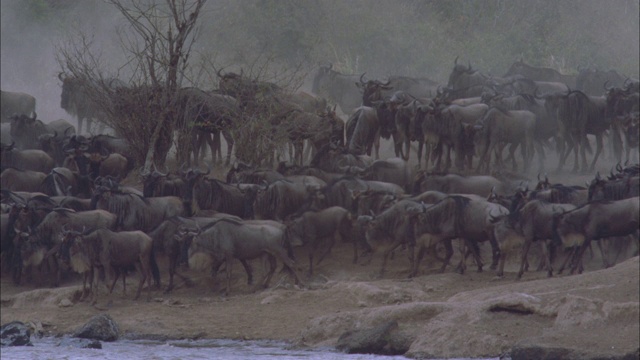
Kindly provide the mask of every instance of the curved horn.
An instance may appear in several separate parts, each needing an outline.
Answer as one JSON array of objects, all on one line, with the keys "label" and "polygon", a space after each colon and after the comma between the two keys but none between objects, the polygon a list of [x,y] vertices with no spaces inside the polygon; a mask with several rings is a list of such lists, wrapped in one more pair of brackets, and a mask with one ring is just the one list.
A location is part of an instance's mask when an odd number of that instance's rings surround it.
[{"label": "curved horn", "polygon": [[[163,173],[156,168],[155,170],[161,177],[165,177],[168,176],[168,171],[167,173]],[[155,166],[154,167],[155,169]]]},{"label": "curved horn", "polygon": [[454,61],[454,65],[457,65],[458,57],[457,55]]},{"label": "curved horn", "polygon": [[604,84],[603,83],[603,88],[607,91],[609,91],[614,88],[614,86],[608,87],[607,86],[607,85],[609,81],[610,80],[606,80]]},{"label": "curved horn", "polygon": [[221,74],[221,71],[224,69],[222,68],[220,69],[216,72],[216,74],[219,78],[223,78],[225,76]]},{"label": "curved horn", "polygon": [[366,84],[366,83],[363,79],[366,73],[365,71],[360,77],[360,79],[359,79],[361,83],[362,84]]},{"label": "curved horn", "polygon": [[537,179],[540,183],[541,180],[540,179],[540,173],[538,173],[537,175]]},{"label": "curved horn", "polygon": [[66,80],[62,78],[64,77],[62,77],[64,73],[65,72],[61,72],[58,74],[58,78],[62,81]]},{"label": "curved horn", "polygon": [[619,172],[622,172],[623,170],[622,166],[621,165],[619,161],[616,166],[616,170]]}]

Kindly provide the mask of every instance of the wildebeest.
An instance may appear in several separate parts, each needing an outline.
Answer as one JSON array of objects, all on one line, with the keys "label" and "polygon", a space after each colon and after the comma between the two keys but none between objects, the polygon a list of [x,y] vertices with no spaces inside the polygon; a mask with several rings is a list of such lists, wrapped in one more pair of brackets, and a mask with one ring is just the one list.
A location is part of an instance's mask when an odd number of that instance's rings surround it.
[{"label": "wildebeest", "polygon": [[568,75],[562,74],[555,69],[543,67],[537,67],[527,64],[522,58],[519,60],[514,62],[505,74],[504,78],[511,76],[518,75],[522,75],[527,78],[537,81],[561,82],[572,88],[576,88],[576,77],[572,75]]},{"label": "wildebeest", "polygon": [[14,168],[24,170],[39,171],[37,172],[49,173],[53,168],[55,164],[54,160],[48,154],[41,150],[19,150],[15,148],[15,144],[13,143],[9,145],[0,144],[1,167],[3,170],[7,168]]},{"label": "wildebeest", "polygon": [[[453,105],[447,106],[430,104],[418,107],[416,116],[423,117],[422,124],[423,130],[425,137],[429,136],[438,138],[439,147],[446,143],[448,150],[445,170],[451,166],[450,154],[450,150],[454,149],[456,153],[455,164],[458,169],[462,170],[465,166],[465,158],[468,163],[473,149],[472,139],[467,139],[463,130],[465,128],[464,124],[472,125],[487,112],[488,106],[484,104],[477,104],[465,106]],[[436,170],[439,169],[440,163],[440,154],[436,166]]]},{"label": "wildebeest", "polygon": [[233,259],[244,260],[251,260],[267,254],[270,267],[261,286],[266,288],[276,269],[276,258],[294,273],[298,282],[302,282],[297,270],[295,262],[288,256],[284,246],[284,231],[282,227],[269,224],[252,224],[231,219],[222,218],[202,228],[192,240],[188,251],[190,268],[202,268],[211,265],[214,279],[220,266],[225,262],[227,277],[225,294],[229,293],[231,285],[232,265]]},{"label": "wildebeest", "polygon": [[419,171],[416,175],[413,185],[413,194],[419,194],[429,190],[434,190],[449,194],[473,194],[486,197],[491,193],[493,188],[500,195],[511,194],[515,187],[513,184],[503,182],[492,176],[484,175],[479,175],[465,176],[454,174],[430,174],[425,171]]},{"label": "wildebeest", "polygon": [[0,90],[0,106],[1,110],[0,115],[0,122],[4,123],[9,121],[10,117],[14,115],[24,115],[28,117],[35,115],[36,99],[31,95],[19,92],[12,92]]},{"label": "wildebeest", "polygon": [[343,174],[351,167],[364,168],[370,165],[373,161],[371,157],[367,155],[355,155],[349,152],[345,148],[331,144],[329,144],[320,149],[311,160],[310,165],[312,167],[328,173],[339,173]]},{"label": "wildebeest", "polygon": [[240,163],[235,163],[227,173],[226,178],[226,182],[229,184],[236,184],[240,183],[251,184],[262,184],[266,182],[268,184],[272,183],[278,180],[283,180],[285,177],[277,171],[271,169],[255,168],[249,165]]},{"label": "wildebeest", "polygon": [[478,172],[485,166],[486,171],[490,171],[490,155],[493,153],[494,149],[498,149],[498,157],[501,158],[501,150],[500,145],[510,143],[510,152],[512,156],[513,168],[516,171],[517,165],[513,152],[518,145],[520,146],[523,158],[525,173],[529,170],[530,159],[533,157],[533,149],[534,135],[536,124],[536,116],[532,112],[525,110],[514,110],[506,111],[500,108],[494,107],[488,110],[482,119],[479,119],[473,127],[477,130],[476,139],[478,145],[479,159],[477,170]]},{"label": "wildebeest", "polygon": [[[610,237],[618,237],[633,234],[638,234],[640,214],[640,197],[635,197],[622,200],[612,201],[594,201],[561,215],[556,226],[556,235],[565,247],[574,246],[580,246],[576,254],[571,272],[573,273],[577,268],[581,268],[582,256],[592,240],[599,240]],[[608,266],[604,252],[602,261]]]},{"label": "wildebeest", "polygon": [[39,149],[39,137],[45,134],[53,134],[55,135],[75,132],[73,126],[67,121],[63,119],[56,120],[46,124],[36,118],[37,114],[30,118],[25,115],[11,116],[10,135],[15,142],[17,147],[23,150],[30,149]]},{"label": "wildebeest", "polygon": [[[559,142],[560,160],[558,166],[558,171],[562,168],[567,157],[569,156],[571,149],[573,149],[575,157],[573,171],[576,172],[579,166],[578,159],[578,151],[580,151],[582,159],[582,170],[587,171],[587,164],[585,152],[588,146],[587,134],[591,134],[595,135],[597,144],[596,152],[590,166],[590,171],[593,171],[596,162],[603,148],[603,133],[609,128],[609,124],[606,120],[605,114],[606,106],[606,97],[602,96],[598,97],[588,96],[584,93],[580,91],[572,91],[566,94],[561,94],[557,95],[560,99],[557,109],[557,113],[560,137],[565,140]],[[565,141],[569,146],[565,152]]]},{"label": "wildebeest", "polygon": [[311,196],[314,190],[311,186],[286,180],[280,180],[266,186],[258,190],[253,206],[255,219],[269,219],[282,221],[288,216],[294,214],[300,210],[302,206],[311,202]]},{"label": "wildebeest", "polygon": [[40,145],[40,149],[47,153],[47,154],[53,158],[56,166],[62,166],[66,155],[64,149],[64,147],[75,133],[75,129],[70,126],[65,133],[61,135],[56,132],[53,134],[43,134],[38,137],[38,141]]},{"label": "wildebeest", "polygon": [[485,90],[494,88],[493,87],[494,82],[487,76],[472,68],[470,63],[466,66],[457,63],[458,57],[456,57],[452,71],[449,77],[447,87],[450,91],[449,98],[452,99],[480,96]]},{"label": "wildebeest", "polygon": [[47,175],[47,174],[40,172],[28,170],[19,170],[12,168],[8,168],[0,173],[0,187],[4,190],[34,192],[40,192],[44,181]]},{"label": "wildebeest", "polygon": [[328,66],[320,65],[318,71],[313,80],[312,91],[317,94],[330,100],[339,105],[344,114],[351,114],[354,109],[362,105],[362,95],[357,86],[359,79],[359,75],[346,75],[332,69],[332,63]]},{"label": "wildebeest", "polygon": [[121,87],[125,84],[116,79],[106,79],[101,83],[93,82],[85,78],[76,76],[64,76],[64,73],[60,73],[59,78],[62,82],[61,102],[60,103],[61,108],[71,115],[77,117],[78,127],[78,134],[83,133],[83,120],[86,120],[87,126],[87,131],[91,129],[92,120],[98,120],[104,127],[106,115],[102,109],[101,104],[96,100],[100,98],[100,91],[103,88],[116,88]]},{"label": "wildebeest", "polygon": [[145,197],[174,196],[182,197],[184,190],[184,180],[179,176],[170,174],[169,172],[163,173],[157,170],[154,165],[153,171],[141,172],[141,176],[143,181],[143,194]]},{"label": "wildebeest", "polygon": [[176,275],[185,281],[188,286],[192,284],[191,280],[177,272],[177,267],[180,260],[183,256],[182,252],[183,248],[180,242],[182,238],[186,235],[185,231],[188,228],[202,227],[216,220],[221,217],[232,217],[224,213],[219,216],[209,217],[196,217],[190,218],[178,217],[174,217],[166,219],[157,227],[147,234],[153,239],[154,245],[154,250],[156,253],[163,252],[167,257],[169,261],[168,267],[169,273],[169,284],[165,291],[168,292],[172,290],[174,285],[174,275]]},{"label": "wildebeest", "polygon": [[[414,237],[418,238],[424,234],[428,236],[435,237],[437,241],[443,241],[446,249],[446,256],[441,271],[445,269],[453,253],[451,239],[462,238],[473,254],[478,265],[478,272],[482,271],[482,262],[480,258],[478,244],[488,240],[491,245],[493,256],[491,268],[496,268],[499,250],[493,234],[493,228],[492,217],[509,214],[506,208],[498,204],[492,203],[482,198],[453,195],[447,197],[432,205],[425,208],[423,212],[418,215]],[[465,254],[464,253],[458,268],[463,273],[466,267]]]},{"label": "wildebeest", "polygon": [[[300,242],[304,246],[308,246],[309,268],[309,274],[313,275],[313,259],[315,251],[323,250],[317,260],[316,265],[320,263],[331,250],[336,241],[345,241],[351,239],[352,220],[349,211],[339,206],[335,206],[317,211],[306,211],[299,216],[287,222],[286,236],[288,241],[292,243]],[[354,262],[357,257],[357,244],[354,240]]]},{"label": "wildebeest", "polygon": [[89,267],[103,267],[106,274],[110,275],[111,271],[116,273],[108,292],[111,293],[119,276],[123,275],[123,295],[126,291],[125,275],[129,267],[134,265],[140,278],[135,300],[139,298],[143,286],[146,280],[148,287],[147,302],[151,297],[151,290],[152,268],[157,266],[153,249],[153,242],[151,238],[141,231],[130,231],[116,232],[106,229],[99,229],[87,234],[77,233],[66,239],[69,243],[63,243],[61,247],[67,254],[62,255],[68,259],[73,269],[78,272],[83,273],[87,272]]},{"label": "wildebeest", "polygon": [[94,180],[99,177],[106,177],[110,176],[117,179],[124,179],[126,177],[133,167],[131,160],[117,153],[112,153],[108,155],[104,155],[97,153],[93,153],[88,155],[89,165],[89,170],[88,175],[90,179]]},{"label": "wildebeest", "polygon": [[531,95],[521,94],[510,96],[499,95],[483,98],[483,102],[490,106],[494,106],[508,110],[526,110],[530,111],[536,115],[536,125],[534,134],[536,151],[538,156],[539,164],[539,171],[543,171],[545,158],[544,148],[543,144],[550,138],[556,138],[558,130],[558,126],[557,119],[555,114],[549,114],[545,106],[544,99]]},{"label": "wildebeest", "polygon": [[377,110],[371,107],[361,106],[348,119],[345,126],[346,132],[347,149],[350,154],[357,155],[366,155],[371,156],[372,149],[375,145],[375,159],[379,158],[379,144],[373,144],[377,140],[380,129],[380,125]]},{"label": "wildebeest", "polygon": [[[552,269],[548,250],[547,241],[555,238],[554,233],[556,224],[559,216],[563,213],[577,208],[570,204],[554,204],[539,200],[533,200],[528,202],[520,208],[511,210],[509,215],[494,218],[494,232],[497,242],[500,246],[500,260],[499,269],[497,275],[503,277],[504,264],[509,251],[503,247],[510,246],[514,246],[513,242],[517,242],[522,250],[520,269],[517,276],[517,280],[522,277],[527,262],[527,254],[532,243],[536,241],[540,242],[543,253],[545,264],[548,272],[548,276],[552,276]],[[516,238],[521,236],[521,242]]]},{"label": "wildebeest", "polygon": [[595,178],[590,182],[588,190],[588,201],[607,200],[620,200],[628,198],[640,196],[640,176],[625,176],[615,179],[602,179],[599,173],[597,173]]},{"label": "wildebeest", "polygon": [[94,190],[92,197],[91,208],[106,210],[117,216],[117,229],[123,231],[129,231],[140,230],[146,232],[153,230],[156,227],[165,219],[175,216],[183,216],[186,212],[182,201],[179,197],[170,196],[145,198],[139,194],[126,193],[114,188],[105,186],[100,186]]},{"label": "wildebeest", "polygon": [[363,180],[352,176],[344,176],[330,182],[323,188],[319,190],[317,195],[321,195],[321,199],[316,198],[315,201],[320,203],[320,208],[335,206],[340,206],[356,214],[357,209],[355,206],[354,192],[367,191],[382,191],[390,194],[394,194],[398,196],[404,194],[403,188],[398,185],[384,182]]},{"label": "wildebeest", "polygon": [[603,94],[603,86],[606,82],[615,87],[621,87],[626,79],[614,70],[602,71],[598,69],[584,68],[580,68],[576,80],[576,89],[581,91],[588,95],[595,96],[599,96]]},{"label": "wildebeest", "polygon": [[201,210],[212,210],[245,218],[250,217],[251,209],[251,205],[246,203],[244,193],[236,186],[225,183],[216,179],[211,179],[206,177],[210,172],[209,168],[206,173],[196,169],[190,169],[184,173],[183,179],[184,183],[182,198],[188,215],[192,216],[196,214]]},{"label": "wildebeest", "polygon": [[56,258],[55,254],[59,248],[60,242],[60,237],[63,227],[77,229],[97,229],[101,228],[108,229],[115,229],[116,223],[116,215],[112,214],[107,211],[97,210],[78,212],[68,209],[56,208],[45,216],[38,226],[34,230],[33,243],[45,249],[48,253],[48,259],[52,264],[57,265],[56,274],[54,285],[59,285],[61,274],[61,270]]},{"label": "wildebeest", "polygon": [[[415,244],[414,229],[414,220],[416,215],[423,212],[423,204],[410,200],[400,200],[377,216],[364,215],[358,216],[358,223],[363,224],[365,228],[365,236],[367,245],[375,252],[382,252],[382,264],[379,273],[379,277],[383,276],[388,258],[392,251],[401,245],[406,243],[412,250]],[[414,258],[410,255],[411,265],[412,270]]]},{"label": "wildebeest", "polygon": [[386,160],[377,160],[367,167],[358,172],[358,175],[364,180],[385,182],[398,185],[407,192],[410,192],[410,188],[413,178],[411,169],[407,162],[400,158],[391,158]]},{"label": "wildebeest", "polygon": [[[197,88],[184,88],[180,90],[180,98],[184,119],[187,124],[193,124],[194,128],[193,135],[197,137],[192,143],[192,149],[194,153],[194,162],[197,167],[199,160],[199,151],[201,146],[200,142],[206,139],[210,147],[214,161],[218,144],[213,142],[216,138],[219,142],[219,133],[223,135],[227,143],[226,165],[230,164],[230,158],[233,150],[234,140],[231,131],[236,128],[241,116],[238,100],[231,96],[207,92]],[[209,135],[212,134],[213,138]]]}]

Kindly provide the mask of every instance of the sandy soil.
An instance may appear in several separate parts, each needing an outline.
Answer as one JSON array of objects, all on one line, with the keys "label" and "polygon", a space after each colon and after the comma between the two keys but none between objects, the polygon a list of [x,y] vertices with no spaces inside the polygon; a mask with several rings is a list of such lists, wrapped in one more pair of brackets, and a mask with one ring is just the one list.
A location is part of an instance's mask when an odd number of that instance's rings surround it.
[{"label": "sandy soil", "polygon": [[[415,357],[491,357],[503,354],[515,346],[537,345],[572,348],[589,354],[607,356],[634,352],[640,347],[639,306],[640,263],[638,257],[622,256],[614,267],[604,270],[596,246],[592,258],[587,255],[586,270],[582,275],[561,275],[547,280],[545,272],[526,272],[522,281],[514,281],[519,262],[513,258],[507,264],[505,278],[497,279],[493,270],[477,273],[473,264],[464,275],[456,274],[450,266],[444,274],[436,273],[440,263],[433,259],[424,261],[419,277],[408,279],[408,263],[405,252],[398,250],[383,279],[374,278],[382,260],[376,256],[368,266],[351,263],[352,249],[349,243],[337,244],[325,261],[315,268],[314,277],[307,277],[307,288],[297,288],[287,274],[280,273],[266,290],[248,286],[240,263],[235,263],[231,295],[222,298],[220,282],[215,288],[208,273],[183,270],[196,284],[190,288],[178,280],[178,287],[168,295],[157,289],[152,290],[152,301],[132,300],[137,284],[137,275],[130,276],[127,281],[127,295],[123,296],[120,282],[112,296],[108,297],[102,285],[97,306],[78,300],[81,281],[71,275],[60,288],[53,289],[31,283],[16,288],[5,274],[1,279],[1,324],[15,320],[42,323],[46,332],[52,334],[71,333],[96,314],[109,313],[125,334],[149,334],[177,338],[277,339],[303,346],[334,346],[338,337],[347,330],[377,325],[390,320],[397,320],[401,329],[415,338],[407,355]],[[167,261],[159,256],[163,285],[168,284]],[[306,268],[307,255],[305,249],[297,249],[297,257]],[[263,268],[259,262],[255,264],[257,284],[261,278]],[[589,177],[576,177],[565,183],[582,184]],[[485,244],[483,258],[489,260],[489,246]],[[632,244],[627,253],[632,253],[638,245]]]}]

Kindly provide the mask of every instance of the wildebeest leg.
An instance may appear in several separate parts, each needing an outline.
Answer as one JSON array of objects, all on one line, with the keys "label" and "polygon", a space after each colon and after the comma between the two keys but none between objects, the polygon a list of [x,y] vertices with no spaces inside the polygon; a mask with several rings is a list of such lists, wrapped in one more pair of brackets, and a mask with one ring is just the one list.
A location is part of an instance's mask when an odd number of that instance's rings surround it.
[{"label": "wildebeest leg", "polygon": [[247,284],[250,285],[254,284],[253,283],[253,271],[251,266],[249,262],[248,261],[243,259],[244,260],[240,260],[240,261],[244,268],[247,274],[248,278]]},{"label": "wildebeest leg", "polygon": [[228,295],[230,292],[231,281],[232,273],[232,267],[233,259],[231,256],[227,256],[225,260],[226,274],[226,289],[224,293],[224,295]]},{"label": "wildebeest leg", "polygon": [[522,276],[524,272],[525,263],[527,263],[528,262],[527,257],[529,249],[533,241],[533,239],[531,239],[525,238],[522,251],[521,260],[520,270],[519,271],[516,278],[517,280],[521,279]]},{"label": "wildebeest leg", "polygon": [[382,278],[383,277],[386,266],[389,256],[395,249],[401,245],[404,239],[399,239],[401,240],[396,240],[389,245],[385,250],[383,253],[383,259],[381,268],[379,273],[379,277]]},{"label": "wildebeest leg", "polygon": [[[422,167],[421,166],[422,160],[422,153],[424,146],[424,142],[423,140],[419,140],[418,143],[418,149],[417,153],[418,161],[418,168]],[[426,167],[425,168],[426,170]]]},{"label": "wildebeest leg", "polygon": [[547,276],[552,278],[553,274],[553,270],[550,258],[550,252],[548,248],[548,246],[550,246],[546,240],[542,240],[540,241],[543,258],[547,272]]},{"label": "wildebeest leg", "polygon": [[420,262],[421,262],[427,250],[425,246],[421,245],[420,244],[418,251],[418,252],[414,260],[412,269],[409,275],[410,278],[414,277],[417,275]]},{"label": "wildebeest leg", "polygon": [[287,254],[286,250],[279,248],[274,249],[270,249],[269,253],[277,258],[288,268],[293,272],[295,278],[296,284],[304,284],[295,263]]},{"label": "wildebeest leg", "polygon": [[472,240],[469,240],[465,239],[464,241],[466,245],[467,249],[466,253],[465,254],[465,270],[466,268],[466,257],[470,254],[472,254],[476,262],[477,268],[478,266],[477,272],[482,272],[483,263],[479,252],[480,250],[477,242]]},{"label": "wildebeest leg", "polygon": [[[221,132],[227,144],[227,151],[225,163],[225,166],[228,166],[230,164],[230,160],[234,144],[234,141],[233,136],[229,130],[224,128]],[[221,142],[219,140],[219,146],[221,146]]]},{"label": "wildebeest leg", "polygon": [[[561,171],[567,159],[571,152],[574,148],[574,142],[572,137],[570,133],[565,133],[561,140],[558,144],[559,162],[557,169],[558,172]],[[577,152],[576,154],[576,160],[577,158]]]},{"label": "wildebeest leg", "polygon": [[443,264],[440,270],[440,273],[443,273],[445,270],[447,265],[449,264],[450,260],[454,253],[452,243],[452,239],[445,239],[443,243],[444,243],[445,249],[445,258],[443,262]]},{"label": "wildebeest leg", "polygon": [[316,266],[320,264],[323,260],[331,251],[336,241],[336,236],[339,240],[340,239],[340,235],[339,233],[334,236],[328,237],[327,239],[327,243],[324,250],[321,254],[316,263]]},{"label": "wildebeest leg", "polygon": [[495,270],[497,266],[499,257],[501,251],[496,239],[492,232],[489,236],[489,241],[492,251],[492,262],[490,266],[490,270]]},{"label": "wildebeest leg", "polygon": [[505,251],[501,251],[499,255],[499,263],[498,270],[496,275],[499,277],[503,277],[504,275],[504,267],[508,253]]},{"label": "wildebeest leg", "polygon": [[578,143],[580,148],[580,152],[582,163],[582,164],[581,168],[583,173],[586,173],[588,164],[587,165],[586,155],[586,151],[588,144],[588,139],[586,135],[587,134],[582,134],[581,137],[580,141]]},{"label": "wildebeest leg", "polygon": [[574,246],[573,246],[570,251],[565,258],[559,270],[558,269],[558,274],[563,274],[561,273],[565,270],[564,269],[571,259],[574,258],[577,252],[578,247]]},{"label": "wildebeest leg", "polygon": [[[379,158],[380,138],[381,138],[380,134],[380,130],[379,128],[376,132],[373,143],[373,145],[375,152],[375,159],[378,160]],[[370,157],[371,153],[371,149],[369,149],[368,154]]]},{"label": "wildebeest leg", "polygon": [[574,262],[571,269],[570,274],[574,274],[574,273],[577,269],[581,274],[582,270],[582,260],[584,253],[589,246],[590,248],[590,244],[591,240],[587,238],[586,238],[583,243],[578,249],[574,258]]},{"label": "wildebeest leg", "polygon": [[596,144],[597,142],[596,152],[594,156],[593,160],[589,169],[592,173],[594,170],[594,168],[598,158],[601,153],[603,149],[603,142],[602,133],[596,135]]},{"label": "wildebeest leg", "polygon": [[267,256],[269,263],[270,268],[263,281],[263,288],[268,288],[271,279],[275,272],[277,266],[276,257],[270,254],[267,254]]},{"label": "wildebeest leg", "polygon": [[120,275],[120,270],[114,267],[113,270],[115,274],[114,273],[114,278],[112,283],[110,287],[109,288],[109,294],[111,294]]},{"label": "wildebeest leg", "polygon": [[603,263],[603,267],[605,268],[609,268],[611,266],[609,262],[608,261],[608,253],[607,248],[608,244],[603,244],[603,241],[605,241],[605,239],[600,239],[598,240],[597,241],[599,250],[600,250],[601,255]]},{"label": "wildebeest leg", "polygon": [[546,159],[544,151],[544,146],[541,141],[537,140],[534,143],[536,154],[537,152],[538,161],[539,165],[538,168],[538,172],[540,173],[544,172],[545,161]]}]

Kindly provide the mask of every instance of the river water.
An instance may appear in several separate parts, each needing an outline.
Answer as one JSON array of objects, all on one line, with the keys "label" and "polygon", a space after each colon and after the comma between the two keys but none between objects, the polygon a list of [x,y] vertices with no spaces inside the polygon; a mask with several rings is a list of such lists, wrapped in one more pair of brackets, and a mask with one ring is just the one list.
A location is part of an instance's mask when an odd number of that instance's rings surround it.
[{"label": "river water", "polygon": [[318,350],[290,350],[285,343],[269,341],[200,340],[193,341],[185,340],[168,341],[164,342],[143,340],[123,340],[115,342],[102,342],[102,349],[81,349],[68,346],[58,346],[62,339],[50,338],[32,339],[33,347],[4,347],[0,350],[1,360],[29,360],[62,359],[69,360],[92,359],[122,360],[129,359],[221,359],[229,360],[242,359],[319,359],[323,360],[340,359],[350,360],[365,359],[384,359],[407,360],[401,356],[350,355],[336,352],[332,349]]},{"label": "river water", "polygon": [[147,360],[212,359],[234,360],[238,359],[285,360],[299,359],[338,360],[363,360],[367,359],[388,360],[407,360],[402,356],[389,356],[350,354],[339,353],[332,349],[308,350],[289,350],[286,343],[271,341],[202,340],[151,341],[147,340],[122,340],[115,342],[102,342],[102,349],[83,349],[67,346],[59,346],[62,339],[49,337],[38,339],[32,337],[33,347],[3,347],[0,351],[1,360],[56,360],[60,359],[69,360],[99,359],[116,360],[141,359]]}]

